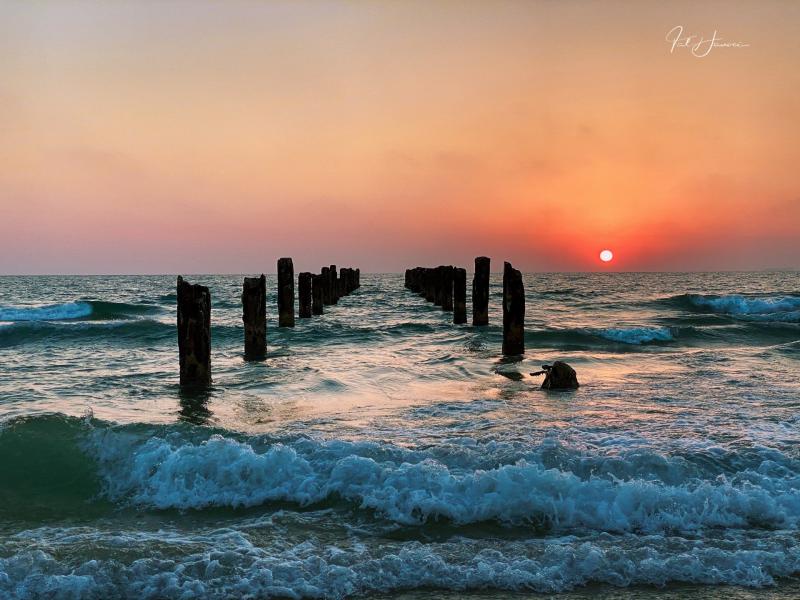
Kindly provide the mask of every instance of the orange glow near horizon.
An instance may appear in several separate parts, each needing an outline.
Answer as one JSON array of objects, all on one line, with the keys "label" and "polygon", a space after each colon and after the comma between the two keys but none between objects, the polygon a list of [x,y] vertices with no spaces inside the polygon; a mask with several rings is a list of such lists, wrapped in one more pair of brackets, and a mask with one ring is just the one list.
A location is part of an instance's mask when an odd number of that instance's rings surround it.
[{"label": "orange glow near horizon", "polygon": [[[396,271],[418,264],[465,264],[482,253],[527,270],[600,270],[597,248],[614,248],[614,270],[688,270],[800,268],[800,193],[798,189],[800,54],[795,25],[800,19],[800,4],[784,2],[549,2],[450,3],[248,2],[3,3],[0,16],[0,272],[257,272],[274,270],[277,256],[294,256],[296,269],[311,270],[324,263],[357,264],[366,271]],[[746,48],[717,48],[701,59],[669,48],[664,35],[677,24],[699,34],[717,31],[727,40],[748,42]]]}]

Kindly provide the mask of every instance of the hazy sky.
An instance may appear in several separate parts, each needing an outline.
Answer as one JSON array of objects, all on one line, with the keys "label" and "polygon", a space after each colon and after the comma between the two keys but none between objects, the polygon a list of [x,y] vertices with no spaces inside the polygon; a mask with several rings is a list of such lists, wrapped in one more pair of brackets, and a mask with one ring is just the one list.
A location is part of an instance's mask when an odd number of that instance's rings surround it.
[{"label": "hazy sky", "polygon": [[[90,2],[0,0],[0,273],[69,273],[272,272],[279,256],[294,256],[296,269],[311,270],[330,263],[359,265],[364,271],[393,271],[420,264],[470,264],[474,255],[491,255],[497,268],[505,258],[524,270],[591,270],[602,268],[596,254],[606,246],[615,252],[614,270],[800,269],[800,1],[573,1],[219,2],[96,1]],[[690,34],[750,44],[745,47],[717,47],[701,58],[665,38],[679,24]]]}]

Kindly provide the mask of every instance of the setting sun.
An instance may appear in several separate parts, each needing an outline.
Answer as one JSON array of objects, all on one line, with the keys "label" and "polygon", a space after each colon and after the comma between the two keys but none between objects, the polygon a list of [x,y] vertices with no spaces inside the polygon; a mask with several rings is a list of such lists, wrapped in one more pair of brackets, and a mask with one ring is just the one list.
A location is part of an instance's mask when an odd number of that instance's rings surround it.
[{"label": "setting sun", "polygon": [[606,262],[610,262],[613,258],[613,254],[610,250],[606,249],[601,251],[599,256],[600,256],[601,261]]}]

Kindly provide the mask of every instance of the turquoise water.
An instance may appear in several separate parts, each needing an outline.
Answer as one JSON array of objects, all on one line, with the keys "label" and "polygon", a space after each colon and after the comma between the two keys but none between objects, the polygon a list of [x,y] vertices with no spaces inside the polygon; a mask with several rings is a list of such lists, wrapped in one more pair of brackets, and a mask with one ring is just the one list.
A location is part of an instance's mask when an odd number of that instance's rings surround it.
[{"label": "turquoise water", "polygon": [[[188,280],[210,286],[212,297],[213,387],[206,393],[181,393],[178,383],[174,277],[0,277],[0,598],[56,598],[323,597],[440,598],[548,595],[620,597],[797,597],[800,561],[800,275],[796,273],[719,273],[715,274],[526,274],[527,352],[521,363],[501,359],[500,278],[493,275],[490,327],[454,326],[446,314],[404,288],[402,275],[362,275],[362,287],[320,316],[287,330],[276,328],[275,279],[268,277],[268,360],[259,363],[242,360],[241,276],[193,276]],[[558,358],[575,366],[582,385],[577,392],[543,392],[530,372]]]}]

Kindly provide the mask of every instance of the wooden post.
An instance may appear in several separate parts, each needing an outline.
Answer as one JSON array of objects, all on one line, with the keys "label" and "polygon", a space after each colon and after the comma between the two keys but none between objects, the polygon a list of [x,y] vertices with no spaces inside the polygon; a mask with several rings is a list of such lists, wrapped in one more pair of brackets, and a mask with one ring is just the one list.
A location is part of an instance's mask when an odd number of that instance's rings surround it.
[{"label": "wooden post", "polygon": [[330,265],[329,270],[330,280],[331,294],[331,298],[332,304],[337,304],[339,297],[339,284],[336,265]]},{"label": "wooden post", "polygon": [[453,294],[454,272],[454,266],[446,266],[442,268],[442,310],[447,311],[453,311]]},{"label": "wooden post", "polygon": [[521,274],[519,270],[514,269],[510,263],[504,262],[503,287],[503,355],[519,355],[524,354],[524,329],[525,307],[524,288]]},{"label": "wooden post", "polygon": [[294,278],[293,263],[291,258],[279,258],[277,267],[278,273],[278,300],[279,322],[279,327],[294,327],[295,323],[294,304]]},{"label": "wooden post", "polygon": [[424,297],[426,288],[425,285],[426,269],[422,267],[418,267],[414,269],[415,273],[414,278],[414,291],[418,293],[419,295]]},{"label": "wooden post", "polygon": [[435,302],[435,269],[431,268],[425,268],[425,292],[424,294],[425,298],[428,302]]},{"label": "wooden post", "polygon": [[462,268],[455,268],[453,274],[453,324],[462,324],[467,322],[466,307],[466,269]]},{"label": "wooden post", "polygon": [[208,386],[211,382],[210,354],[211,350],[210,316],[211,308],[210,293],[207,287],[199,285],[191,285],[178,275],[177,282],[177,321],[180,371],[180,385],[185,386]]},{"label": "wooden post", "polygon": [[355,271],[355,287],[356,289],[360,288],[360,268],[356,268]]},{"label": "wooden post", "polygon": [[329,267],[322,267],[321,272],[322,283],[323,297],[323,302],[325,305],[329,305],[333,304],[332,297],[330,282],[330,271]]},{"label": "wooden post", "polygon": [[472,286],[473,318],[473,326],[479,326],[488,325],[489,284],[490,270],[490,258],[486,257],[477,257],[475,260],[475,271]]},{"label": "wooden post", "polygon": [[323,315],[324,295],[324,275],[316,274],[312,276],[312,315]]},{"label": "wooden post", "polygon": [[262,274],[259,278],[244,277],[242,296],[243,318],[245,337],[245,357],[249,359],[258,359],[266,357],[266,276]]},{"label": "wooden post", "polygon": [[437,306],[443,306],[444,298],[444,266],[439,266],[433,269],[434,304]]},{"label": "wooden post", "polygon": [[310,318],[312,315],[312,274],[309,272],[303,272],[298,275],[298,297],[299,310],[298,312],[299,318]]}]

